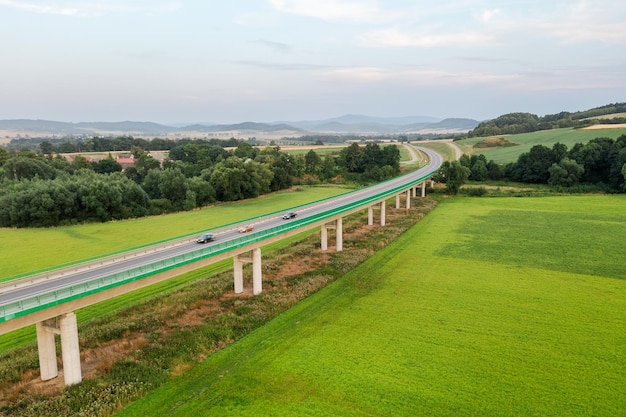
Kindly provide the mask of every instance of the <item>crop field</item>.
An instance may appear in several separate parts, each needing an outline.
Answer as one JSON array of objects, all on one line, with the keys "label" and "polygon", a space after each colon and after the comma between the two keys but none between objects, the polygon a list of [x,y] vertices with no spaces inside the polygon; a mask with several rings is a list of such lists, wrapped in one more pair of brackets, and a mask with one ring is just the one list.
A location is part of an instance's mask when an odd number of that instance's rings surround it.
[{"label": "crop field", "polygon": [[607,137],[615,139],[622,135],[626,134],[626,129],[617,128],[592,130],[566,128],[512,135],[499,135],[496,137],[501,137],[511,142],[518,144],[517,146],[482,148],[472,148],[475,144],[480,142],[486,138],[472,138],[454,142],[468,155],[477,154],[484,154],[487,160],[493,160],[498,163],[506,163],[515,162],[522,153],[529,152],[532,147],[536,145],[543,145],[551,148],[556,142],[565,144],[569,150],[577,143],[586,143],[594,138],[603,137]]},{"label": "crop field", "polygon": [[5,281],[16,275],[22,274],[109,253],[113,253],[171,238],[175,236],[195,235],[214,227],[260,215],[286,209],[302,204],[340,194],[350,190],[339,187],[299,187],[297,192],[290,191],[280,192],[245,201],[225,203],[202,209],[174,214],[113,222],[88,224],[54,228],[18,229],[2,229],[0,236],[0,282]]},{"label": "crop field", "polygon": [[322,416],[508,415],[523,416],[618,416],[626,413],[626,366],[626,254],[623,249],[623,238],[626,234],[626,196],[579,196],[530,198],[456,198],[443,201],[424,219],[347,275],[118,413],[122,416],[222,416],[299,415]]}]

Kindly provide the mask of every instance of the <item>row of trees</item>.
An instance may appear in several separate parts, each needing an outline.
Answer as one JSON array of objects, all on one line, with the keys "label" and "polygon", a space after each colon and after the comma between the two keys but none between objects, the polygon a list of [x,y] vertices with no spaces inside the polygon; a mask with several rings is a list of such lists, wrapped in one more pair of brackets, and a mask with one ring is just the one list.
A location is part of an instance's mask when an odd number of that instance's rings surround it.
[{"label": "row of trees", "polygon": [[230,201],[256,197],[263,194],[291,187],[296,181],[309,180],[329,181],[335,178],[349,177],[360,182],[377,181],[399,174],[399,151],[395,145],[381,148],[378,144],[369,144],[362,148],[355,144],[336,154],[326,154],[323,159],[313,151],[296,155],[283,152],[277,147],[258,148],[241,141],[235,149],[229,150],[209,143],[195,142],[182,142],[170,150],[170,158],[161,163],[139,148],[134,147],[135,165],[124,170],[112,157],[93,162],[78,156],[71,162],[62,157],[27,151],[10,151],[0,148],[0,227],[41,227],[93,221],[104,221],[187,210],[208,205],[217,201]]},{"label": "row of trees", "polygon": [[448,192],[455,193],[466,179],[477,181],[505,179],[516,182],[542,184],[547,184],[557,187],[572,187],[583,184],[609,192],[626,192],[626,134],[614,140],[610,138],[596,138],[585,144],[579,143],[568,150],[566,145],[557,142],[550,148],[543,145],[534,145],[529,152],[521,154],[516,162],[503,166],[487,160],[484,155],[463,155],[455,167],[450,163],[444,164],[439,174],[441,182],[447,182],[452,177],[452,183],[448,185]]}]

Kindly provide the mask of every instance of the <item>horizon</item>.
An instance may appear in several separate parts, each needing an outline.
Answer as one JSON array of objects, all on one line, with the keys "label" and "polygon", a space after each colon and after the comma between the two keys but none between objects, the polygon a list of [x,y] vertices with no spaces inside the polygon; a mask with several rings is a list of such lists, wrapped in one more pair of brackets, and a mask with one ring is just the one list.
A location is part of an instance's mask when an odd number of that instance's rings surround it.
[{"label": "horizon", "polygon": [[[484,121],[515,111],[540,115],[579,111],[626,100],[626,72],[623,56],[616,52],[626,47],[626,4],[620,0],[579,1],[557,0],[548,3],[538,0],[504,3],[494,0],[445,1],[435,4],[405,0],[245,0],[215,5],[193,0],[140,0],[130,3],[119,0],[26,0],[0,0],[0,23],[7,35],[0,42],[3,48],[3,76],[0,81],[0,118],[60,121],[68,123],[146,121],[167,125],[185,123],[233,124],[248,121],[267,123],[332,119],[351,114],[380,118],[403,117],[398,114],[419,115],[440,119],[465,118]],[[211,120],[207,122],[188,122],[184,120]]]}]

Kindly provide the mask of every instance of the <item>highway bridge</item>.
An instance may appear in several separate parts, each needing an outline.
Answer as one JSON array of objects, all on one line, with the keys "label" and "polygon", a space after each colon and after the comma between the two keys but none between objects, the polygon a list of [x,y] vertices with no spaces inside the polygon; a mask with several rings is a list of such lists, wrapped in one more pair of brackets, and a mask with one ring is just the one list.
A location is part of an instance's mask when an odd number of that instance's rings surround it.
[{"label": "highway bridge", "polygon": [[374,209],[379,207],[380,225],[385,226],[385,202],[395,196],[396,207],[400,208],[402,197],[408,210],[412,196],[416,198],[419,188],[424,198],[426,185],[442,163],[441,155],[426,148],[419,148],[430,160],[427,166],[387,181],[335,197],[288,209],[297,212],[297,218],[285,220],[276,212],[250,220],[244,225],[253,225],[253,231],[242,234],[237,232],[241,224],[224,226],[211,231],[216,237],[215,241],[200,245],[190,238],[175,240],[56,270],[11,281],[0,286],[0,334],[34,324],[36,328],[41,376],[42,380],[49,380],[58,376],[55,334],[60,334],[64,380],[66,385],[76,384],[82,380],[77,324],[74,311],[104,300],[139,289],[227,258],[234,258],[234,293],[243,293],[243,263],[252,263],[253,295],[261,294],[262,290],[261,247],[309,229],[320,227],[321,249],[328,250],[328,229],[335,229],[335,249],[340,252],[343,248],[342,220],[345,215],[368,209],[368,225],[374,224]]}]

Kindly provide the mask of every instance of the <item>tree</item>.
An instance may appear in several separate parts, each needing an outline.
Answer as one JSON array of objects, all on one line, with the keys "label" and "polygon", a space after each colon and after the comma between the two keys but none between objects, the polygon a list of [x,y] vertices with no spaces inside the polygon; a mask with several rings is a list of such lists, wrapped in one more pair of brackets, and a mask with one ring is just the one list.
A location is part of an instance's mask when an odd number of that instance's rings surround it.
[{"label": "tree", "polygon": [[558,163],[554,163],[549,169],[550,178],[547,183],[553,186],[559,186],[570,187],[578,183],[579,180],[583,174],[584,168],[575,161],[568,158],[564,158]]},{"label": "tree", "polygon": [[116,172],[122,172],[122,165],[115,160],[113,158],[111,154],[106,158],[101,160],[93,164],[95,172],[101,174],[106,174]]},{"label": "tree", "polygon": [[361,147],[356,142],[341,150],[340,155],[340,160],[342,164],[348,172],[363,172],[362,167],[362,157],[363,151]]},{"label": "tree", "polygon": [[490,160],[487,165],[487,178],[493,180],[499,180],[505,177],[505,172],[503,166],[499,164],[492,160]]},{"label": "tree", "polygon": [[317,175],[321,165],[321,159],[317,153],[312,149],[305,155],[305,173],[312,175]]},{"label": "tree", "polygon": [[483,181],[487,179],[488,175],[488,171],[487,167],[485,163],[482,159],[478,159],[471,167],[470,174],[469,178],[474,181]]},{"label": "tree", "polygon": [[446,184],[446,190],[448,194],[453,195],[457,194],[460,188],[467,180],[470,173],[470,169],[464,166],[458,161],[445,161],[439,169],[436,180]]},{"label": "tree", "polygon": [[181,171],[176,169],[167,169],[161,172],[158,186],[161,198],[165,198],[171,202],[173,210],[188,210],[196,206],[195,201],[195,197],[188,192],[189,190],[187,179]]}]

